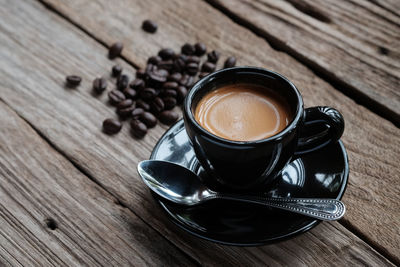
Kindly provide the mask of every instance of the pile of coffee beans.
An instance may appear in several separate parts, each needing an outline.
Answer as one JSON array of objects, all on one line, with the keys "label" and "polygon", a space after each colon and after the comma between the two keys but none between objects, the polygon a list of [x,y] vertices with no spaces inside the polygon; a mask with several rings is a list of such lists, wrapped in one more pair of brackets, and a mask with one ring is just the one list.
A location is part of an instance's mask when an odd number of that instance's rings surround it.
[{"label": "pile of coffee beans", "polygon": [[[202,78],[213,72],[217,69],[217,64],[220,58],[220,53],[214,50],[207,53],[207,48],[205,44],[201,43],[192,44],[186,43],[181,48],[180,52],[176,53],[173,49],[167,48],[161,49],[157,55],[148,58],[146,68],[136,70],[136,77],[132,79],[125,73],[120,65],[116,65],[112,67],[111,72],[112,76],[116,78],[116,88],[108,92],[108,100],[111,105],[115,107],[119,119],[107,118],[103,123],[103,132],[110,135],[118,133],[123,126],[122,122],[129,119],[132,135],[137,138],[141,138],[145,136],[149,129],[155,127],[158,122],[168,125],[172,124],[178,120],[179,114],[173,109],[182,103],[188,91],[198,78]],[[93,92],[98,95],[102,94],[107,88],[107,79],[100,77],[93,80]],[[122,43],[116,42],[109,48],[109,59],[114,58],[119,56],[123,47]],[[66,80],[67,84],[71,86],[77,86],[80,82],[80,77],[76,76],[68,76]],[[226,68],[235,66],[237,58],[230,56],[225,61],[223,65]],[[151,23],[147,22],[143,24],[143,28],[150,29]]]}]

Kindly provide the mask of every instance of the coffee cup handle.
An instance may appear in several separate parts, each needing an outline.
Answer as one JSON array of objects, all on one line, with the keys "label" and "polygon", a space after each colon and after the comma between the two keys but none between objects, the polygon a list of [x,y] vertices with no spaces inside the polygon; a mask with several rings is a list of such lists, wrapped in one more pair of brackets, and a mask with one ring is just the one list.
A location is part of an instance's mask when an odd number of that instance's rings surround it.
[{"label": "coffee cup handle", "polygon": [[344,130],[345,123],[343,117],[339,111],[331,107],[325,106],[318,106],[305,109],[304,123],[300,131],[297,147],[295,155],[299,155],[313,151],[321,148],[327,145],[338,141],[342,135]]}]

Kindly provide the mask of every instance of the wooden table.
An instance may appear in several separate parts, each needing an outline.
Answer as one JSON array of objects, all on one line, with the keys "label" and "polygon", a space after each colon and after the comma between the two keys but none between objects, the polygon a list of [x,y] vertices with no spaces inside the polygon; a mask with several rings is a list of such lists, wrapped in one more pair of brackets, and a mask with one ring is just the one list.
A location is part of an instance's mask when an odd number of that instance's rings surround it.
[{"label": "wooden table", "polygon": [[[0,262],[6,265],[44,266],[51,265],[73,266],[177,265],[243,266],[272,265],[307,266],[351,266],[355,265],[387,266],[400,264],[400,167],[400,2],[396,0],[304,0],[213,0],[161,1],[121,0],[117,1],[97,0],[88,1],[78,0],[0,0]],[[106,75],[114,83],[109,74],[111,68],[117,61],[131,77],[137,68],[145,66],[146,59],[164,46],[178,50],[184,42],[204,41],[208,47],[221,51],[224,56],[237,55],[239,65],[261,66],[282,73],[295,83],[305,98],[305,106],[328,105],[338,108],[345,117],[346,129],[342,139],[349,154],[350,174],[347,190],[343,199],[348,209],[345,218],[337,222],[320,224],[310,231],[295,238],[272,245],[246,248],[218,245],[192,236],[178,229],[159,208],[138,176],[136,166],[139,161],[148,158],[153,147],[167,127],[159,125],[142,140],[133,140],[126,125],[118,135],[111,137],[101,133],[101,122],[106,118],[115,116],[114,110],[107,105],[106,94],[95,99],[91,94],[91,83],[95,77]],[[111,61],[107,57],[107,48],[115,41],[122,41],[125,47],[121,58]],[[83,76],[83,83],[75,90],[64,87],[65,76],[74,73]],[[149,18],[159,22],[157,34],[148,34],[140,29],[142,21]]]}]

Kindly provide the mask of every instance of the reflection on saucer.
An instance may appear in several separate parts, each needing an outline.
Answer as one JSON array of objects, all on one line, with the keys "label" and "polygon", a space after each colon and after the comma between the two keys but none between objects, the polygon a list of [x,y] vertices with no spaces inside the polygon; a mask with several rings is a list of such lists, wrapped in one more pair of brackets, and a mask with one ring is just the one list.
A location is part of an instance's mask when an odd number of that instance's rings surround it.
[{"label": "reflection on saucer", "polygon": [[286,166],[282,172],[282,180],[286,183],[293,186],[298,186],[302,187],[304,185],[305,179],[305,170],[303,162],[299,159],[297,159]]}]

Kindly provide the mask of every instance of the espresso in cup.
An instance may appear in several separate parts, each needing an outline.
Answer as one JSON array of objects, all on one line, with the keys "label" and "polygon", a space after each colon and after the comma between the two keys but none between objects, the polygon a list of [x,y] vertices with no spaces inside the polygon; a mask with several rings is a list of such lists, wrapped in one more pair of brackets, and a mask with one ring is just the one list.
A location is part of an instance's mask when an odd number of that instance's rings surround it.
[{"label": "espresso in cup", "polygon": [[291,111],[289,105],[285,99],[270,89],[260,85],[245,83],[229,84],[208,93],[200,100],[196,107],[194,114],[197,121],[204,129],[217,136],[234,141],[252,141],[264,139],[274,135],[282,131],[289,124],[292,119]]}]

